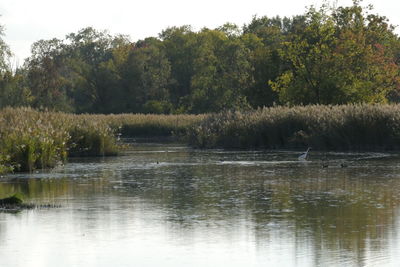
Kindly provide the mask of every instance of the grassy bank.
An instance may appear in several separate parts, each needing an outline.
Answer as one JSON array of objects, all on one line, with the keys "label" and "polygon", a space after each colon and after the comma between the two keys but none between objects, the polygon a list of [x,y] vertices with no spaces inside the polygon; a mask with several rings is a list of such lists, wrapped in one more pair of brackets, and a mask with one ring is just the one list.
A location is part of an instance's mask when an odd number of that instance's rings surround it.
[{"label": "grassy bank", "polygon": [[316,149],[327,150],[400,150],[400,105],[353,105],[327,106],[315,105],[302,107],[273,107],[245,113],[241,112],[226,112],[210,116],[204,120],[197,126],[192,128],[189,135],[190,143],[194,146],[205,148],[219,147],[228,148],[265,148],[269,149],[284,148],[305,148],[310,146]]}]

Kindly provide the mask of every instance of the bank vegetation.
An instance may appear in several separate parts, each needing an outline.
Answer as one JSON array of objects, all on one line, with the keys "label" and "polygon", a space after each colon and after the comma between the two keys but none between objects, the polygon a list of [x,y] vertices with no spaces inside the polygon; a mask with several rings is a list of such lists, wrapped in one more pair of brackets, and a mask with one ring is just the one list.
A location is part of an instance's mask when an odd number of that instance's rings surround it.
[{"label": "bank vegetation", "polygon": [[202,148],[247,148],[281,149],[295,148],[304,149],[310,146],[320,150],[339,150],[343,151],[366,150],[400,150],[400,105],[384,105],[350,104],[348,105],[318,105],[287,107],[281,106],[259,109],[255,111],[243,112],[224,112],[212,115],[203,120],[200,124],[192,128],[189,135],[190,144]]},{"label": "bank vegetation", "polygon": [[0,173],[16,171],[31,171],[35,169],[51,168],[66,161],[68,157],[97,156],[105,156],[116,155],[122,146],[119,140],[121,136],[126,137],[183,137],[188,135],[188,131],[193,125],[197,124],[207,116],[203,115],[161,115],[129,114],[109,115],[69,114],[60,112],[38,111],[31,108],[5,108],[0,111]]}]

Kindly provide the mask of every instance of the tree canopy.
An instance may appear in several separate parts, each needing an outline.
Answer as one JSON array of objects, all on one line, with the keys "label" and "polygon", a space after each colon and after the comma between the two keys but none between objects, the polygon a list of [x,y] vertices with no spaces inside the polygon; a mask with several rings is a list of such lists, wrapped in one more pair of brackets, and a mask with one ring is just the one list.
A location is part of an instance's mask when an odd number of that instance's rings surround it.
[{"label": "tree canopy", "polygon": [[400,101],[400,39],[386,18],[373,13],[372,7],[363,7],[360,1],[354,0],[352,6],[332,8],[326,4],[318,8],[311,7],[303,14],[291,17],[253,17],[249,23],[241,27],[231,23],[227,23],[215,29],[204,28],[195,32],[189,25],[164,29],[159,36],[133,42],[125,35],[111,35],[106,31],[100,31],[89,27],[68,35],[63,39],[39,40],[32,45],[31,57],[27,58],[23,66],[14,71],[9,68],[8,60],[12,52],[2,38],[3,30],[0,26],[0,106],[29,106],[79,113],[197,113],[216,112],[227,109],[245,109],[282,104],[296,105],[303,104],[383,103]]}]

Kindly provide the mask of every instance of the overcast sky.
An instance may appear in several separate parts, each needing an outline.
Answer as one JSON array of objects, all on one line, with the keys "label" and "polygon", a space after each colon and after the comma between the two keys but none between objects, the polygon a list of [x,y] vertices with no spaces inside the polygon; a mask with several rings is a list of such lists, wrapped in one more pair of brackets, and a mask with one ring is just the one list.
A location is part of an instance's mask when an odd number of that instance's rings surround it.
[{"label": "overcast sky", "polygon": [[[192,25],[196,31],[204,27],[215,28],[227,22],[235,23],[240,26],[251,21],[252,15],[265,16],[290,16],[304,13],[306,5],[320,6],[323,0],[228,0],[138,0],[114,0],[110,1],[98,0],[6,0],[0,0],[0,24],[6,27],[4,39],[11,48],[20,64],[25,57],[29,56],[31,44],[38,40],[56,38],[63,39],[67,33],[75,32],[87,26],[91,26],[99,30],[109,30],[111,34],[128,34],[133,41],[151,36],[157,36],[161,31],[169,26]],[[373,4],[377,13],[388,17],[391,23],[395,25],[400,25],[400,0],[364,0],[363,5]],[[337,0],[338,4],[346,6],[351,4],[352,0]],[[400,32],[399,27],[396,32]]]}]

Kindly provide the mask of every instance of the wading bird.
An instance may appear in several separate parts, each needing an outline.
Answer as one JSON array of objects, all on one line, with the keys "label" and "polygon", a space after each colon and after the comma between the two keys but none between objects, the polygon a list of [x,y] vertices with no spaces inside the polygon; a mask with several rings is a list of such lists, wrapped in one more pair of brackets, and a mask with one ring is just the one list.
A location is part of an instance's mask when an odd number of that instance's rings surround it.
[{"label": "wading bird", "polygon": [[312,147],[308,147],[307,151],[301,154],[298,158],[298,160],[303,161],[305,161],[307,159],[308,153],[311,148]]}]

